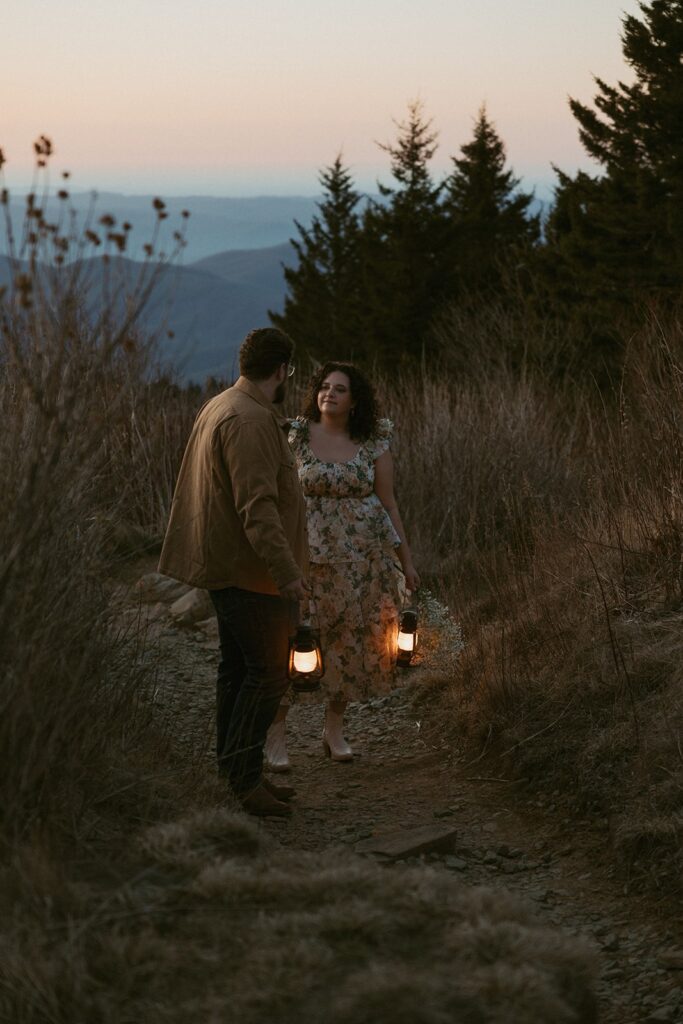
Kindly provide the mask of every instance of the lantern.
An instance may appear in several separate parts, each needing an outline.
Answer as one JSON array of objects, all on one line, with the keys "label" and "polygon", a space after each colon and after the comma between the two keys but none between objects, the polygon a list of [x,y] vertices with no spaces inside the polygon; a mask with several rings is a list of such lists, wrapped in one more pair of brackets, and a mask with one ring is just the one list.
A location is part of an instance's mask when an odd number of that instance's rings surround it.
[{"label": "lantern", "polygon": [[417,630],[418,614],[416,608],[407,608],[402,611],[399,628],[398,639],[398,645],[397,664],[402,667],[406,667],[410,664],[412,657],[416,650],[417,646]]},{"label": "lantern", "polygon": [[298,627],[296,634],[290,642],[288,674],[294,690],[304,692],[309,692],[319,689],[320,681],[324,674],[324,665],[318,632],[308,624],[303,624]]}]

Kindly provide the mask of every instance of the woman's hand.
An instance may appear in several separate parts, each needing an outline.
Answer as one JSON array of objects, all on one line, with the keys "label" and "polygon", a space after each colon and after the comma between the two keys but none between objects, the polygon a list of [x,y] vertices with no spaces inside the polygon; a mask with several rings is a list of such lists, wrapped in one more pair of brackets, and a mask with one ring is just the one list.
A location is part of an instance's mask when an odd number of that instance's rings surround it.
[{"label": "woman's hand", "polygon": [[420,577],[414,566],[412,564],[403,567],[403,570],[406,582],[407,589],[412,592],[419,590],[421,583]]}]

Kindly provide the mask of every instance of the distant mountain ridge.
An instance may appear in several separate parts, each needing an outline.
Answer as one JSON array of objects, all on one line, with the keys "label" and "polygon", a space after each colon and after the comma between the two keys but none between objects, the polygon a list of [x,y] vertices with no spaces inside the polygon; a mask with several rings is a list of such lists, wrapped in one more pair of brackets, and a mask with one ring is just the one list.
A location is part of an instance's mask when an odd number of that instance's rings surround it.
[{"label": "distant mountain ridge", "polygon": [[[250,328],[269,325],[268,310],[278,311],[282,308],[286,289],[281,263],[295,254],[289,244],[256,250],[227,251],[189,265],[163,266],[155,289],[139,323],[143,332],[159,336],[159,354],[164,365],[174,367],[183,380],[201,382],[210,375],[225,378],[237,373],[237,349]],[[112,262],[112,270],[124,287],[131,290],[142,268],[140,262],[117,256]],[[98,299],[103,268],[102,257],[87,261],[86,275],[92,304]],[[11,273],[8,259],[0,255],[0,286],[9,282]]]},{"label": "distant mountain ridge", "polygon": [[[285,244],[297,234],[295,220],[305,226],[309,225],[316,211],[318,199],[314,197],[296,196],[226,197],[186,196],[164,198],[169,216],[161,226],[159,248],[169,254],[173,248],[173,232],[181,226],[185,229],[187,244],[183,252],[183,262],[190,263],[230,250],[256,250]],[[119,225],[127,221],[132,225],[127,255],[133,259],[142,259],[142,246],[152,238],[157,224],[156,212],[152,208],[153,196],[129,196],[116,193],[97,193],[92,220],[94,228],[102,214],[112,214]],[[80,224],[84,224],[93,201],[93,193],[71,193],[70,200]],[[22,222],[25,209],[25,198],[11,193],[9,208],[17,232]],[[48,219],[57,220],[61,202],[51,195],[47,203]],[[0,231],[0,254],[6,253],[4,232]],[[184,209],[190,212],[189,220],[183,222],[181,214]]]},{"label": "distant mountain ridge", "polygon": [[[200,196],[167,199],[168,219],[162,223],[162,239],[170,240],[181,221],[181,211],[188,208],[193,214],[187,223],[189,242],[178,263],[164,268],[152,299],[139,324],[145,332],[161,335],[160,352],[163,362],[176,368],[182,379],[200,382],[210,375],[225,377],[236,372],[236,351],[249,329],[269,324],[268,311],[280,312],[287,292],[282,266],[295,266],[298,258],[289,240],[297,235],[294,219],[306,226],[316,212],[315,197],[267,197],[227,199]],[[119,224],[126,220],[134,225],[127,258],[115,258],[122,275],[132,285],[140,269],[141,245],[153,235],[157,219],[148,196],[125,196],[103,193],[98,198],[94,223],[105,211],[116,217]],[[0,230],[0,286],[9,279],[8,261],[2,254],[3,234]],[[13,197],[11,207],[16,229],[22,220],[24,206],[20,197]],[[84,193],[73,197],[74,206],[84,218],[91,196]],[[93,260],[94,295],[102,258]],[[56,209],[48,207],[48,217],[56,217]],[[172,248],[162,240],[161,248]],[[169,329],[175,337],[164,336]]]},{"label": "distant mountain ridge", "polygon": [[296,254],[291,244],[288,242],[280,245],[257,249],[230,250],[212,255],[196,261],[191,264],[192,269],[214,274],[235,284],[245,283],[251,287],[256,286],[272,290],[274,294],[281,291],[284,298],[285,285],[283,271],[283,265],[291,266],[296,264],[297,260]]}]

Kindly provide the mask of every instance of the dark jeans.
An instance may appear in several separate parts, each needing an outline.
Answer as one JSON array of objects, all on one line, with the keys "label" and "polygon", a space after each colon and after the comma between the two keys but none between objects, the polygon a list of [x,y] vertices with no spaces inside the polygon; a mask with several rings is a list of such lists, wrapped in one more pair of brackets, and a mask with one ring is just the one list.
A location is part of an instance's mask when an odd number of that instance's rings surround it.
[{"label": "dark jeans", "polygon": [[233,790],[238,796],[247,793],[258,784],[263,769],[263,749],[267,732],[276,714],[280,701],[288,686],[287,669],[290,633],[294,632],[296,604],[283,598],[232,587],[209,592],[218,620],[221,659],[218,669],[216,698],[217,722],[217,754],[219,771],[228,777]]}]

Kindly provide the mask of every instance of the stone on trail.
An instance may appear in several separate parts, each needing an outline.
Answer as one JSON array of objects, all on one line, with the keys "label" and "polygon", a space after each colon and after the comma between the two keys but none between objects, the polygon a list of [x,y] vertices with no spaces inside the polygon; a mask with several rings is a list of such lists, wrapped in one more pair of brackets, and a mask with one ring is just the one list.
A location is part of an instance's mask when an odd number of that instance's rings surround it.
[{"label": "stone on trail", "polygon": [[217,643],[219,637],[218,624],[215,614],[213,614],[210,618],[197,622],[197,628],[211,641],[216,641]]},{"label": "stone on trail", "polygon": [[213,614],[214,609],[207,591],[194,588],[186,593],[173,603],[170,608],[170,613],[176,624],[183,626],[191,626],[206,619]]},{"label": "stone on trail", "polygon": [[205,618],[204,622],[196,623],[195,628],[198,634],[198,640],[202,640],[202,646],[207,650],[220,650],[220,641],[218,637],[218,621],[214,614],[211,618]]},{"label": "stone on trail", "polygon": [[355,844],[354,851],[364,854],[372,854],[395,860],[399,860],[424,853],[437,852],[452,852],[456,838],[456,830],[452,828],[427,825],[373,837]]},{"label": "stone on trail", "polygon": [[149,620],[154,621],[159,621],[165,618],[168,614],[168,606],[163,602],[157,602],[149,606],[148,605],[147,615]]},{"label": "stone on trail", "polygon": [[137,582],[136,589],[141,600],[148,603],[159,602],[166,604],[171,604],[192,590],[191,586],[156,572],[143,575]]},{"label": "stone on trail", "polygon": [[447,868],[451,870],[464,871],[469,867],[467,861],[462,858],[452,855],[446,855],[444,858],[444,863]]}]

